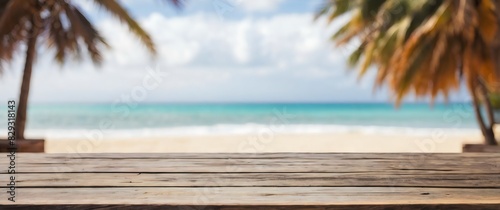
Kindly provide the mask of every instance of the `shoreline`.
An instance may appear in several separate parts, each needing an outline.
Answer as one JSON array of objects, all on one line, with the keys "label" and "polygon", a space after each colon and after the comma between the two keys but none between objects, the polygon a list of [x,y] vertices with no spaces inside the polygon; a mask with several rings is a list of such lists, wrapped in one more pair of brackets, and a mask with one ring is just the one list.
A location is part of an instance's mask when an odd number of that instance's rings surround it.
[{"label": "shoreline", "polygon": [[282,152],[325,153],[329,152],[364,153],[461,153],[463,144],[479,144],[483,142],[480,132],[466,134],[454,132],[443,132],[438,131],[432,134],[420,136],[404,134],[374,134],[340,133],[286,134],[279,133],[275,134],[269,133],[238,135],[175,136],[159,137],[102,138],[97,135],[90,138],[77,138],[73,139],[55,138],[46,138],[45,148],[47,153],[269,153]]},{"label": "shoreline", "polygon": [[[99,135],[107,139],[121,139],[154,138],[188,137],[195,136],[201,137],[210,136],[221,136],[258,135],[261,133],[269,133],[281,135],[296,134],[302,134],[306,135],[313,134],[322,134],[341,135],[348,134],[371,135],[403,135],[423,137],[433,135],[436,133],[451,133],[465,135],[474,135],[480,132],[479,128],[465,127],[414,127],[392,126],[368,125],[351,125],[329,124],[291,124],[287,125],[261,124],[247,123],[249,124],[227,124],[205,125],[182,126],[172,127],[144,128],[133,128],[105,129],[93,128],[71,129],[28,129],[24,135],[29,138],[64,139],[79,139],[90,138],[95,135]],[[7,133],[7,130],[0,130],[0,133]]]}]

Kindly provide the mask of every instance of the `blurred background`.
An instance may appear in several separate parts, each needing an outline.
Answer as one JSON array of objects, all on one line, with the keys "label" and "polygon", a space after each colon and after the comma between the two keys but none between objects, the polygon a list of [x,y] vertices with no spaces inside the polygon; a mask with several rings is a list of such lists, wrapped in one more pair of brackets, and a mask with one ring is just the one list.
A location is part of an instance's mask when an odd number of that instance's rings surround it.
[{"label": "blurred background", "polygon": [[[176,6],[166,1],[148,0],[141,1],[121,0],[121,4],[149,35],[155,44],[156,55],[152,55],[140,40],[121,21],[93,1],[71,1],[96,28],[110,47],[101,49],[102,63],[95,65],[87,55],[77,58],[70,57],[62,64],[56,64],[54,57],[58,51],[46,46],[49,41],[39,39],[33,70],[25,136],[29,138],[45,138],[47,152],[301,152],[460,152],[463,142],[482,143],[481,133],[476,123],[469,93],[463,86],[450,93],[447,104],[441,96],[436,97],[434,105],[429,105],[430,97],[416,98],[410,93],[399,108],[394,105],[394,96],[387,87],[373,88],[376,75],[375,67],[361,78],[346,64],[350,54],[359,44],[359,40],[338,47],[331,39],[332,34],[349,21],[350,15],[343,15],[330,25],[327,16],[314,17],[329,1],[317,0],[306,1],[298,0],[222,0],[178,1]],[[11,62],[6,63],[0,81],[0,98],[5,102],[10,99],[18,100],[25,58],[26,45],[20,45]],[[0,106],[0,119],[6,118],[7,106]],[[6,132],[7,122],[0,122],[0,129]]]}]

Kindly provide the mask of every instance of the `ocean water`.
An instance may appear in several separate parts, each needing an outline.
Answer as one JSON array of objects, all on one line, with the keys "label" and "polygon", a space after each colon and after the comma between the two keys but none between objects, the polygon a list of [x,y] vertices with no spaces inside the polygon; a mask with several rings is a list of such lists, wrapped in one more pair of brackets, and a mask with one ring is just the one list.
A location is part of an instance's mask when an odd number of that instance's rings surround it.
[{"label": "ocean water", "polygon": [[[144,104],[138,105],[114,104],[34,104],[29,107],[29,115],[27,129],[27,136],[78,138],[92,132],[99,131],[111,136],[122,137],[185,135],[240,134],[252,133],[264,129],[282,133],[310,133],[343,132],[378,133],[405,132],[416,134],[425,134],[437,128],[442,129],[452,129],[466,132],[477,129],[473,111],[471,105],[462,103],[448,104],[437,104],[432,107],[427,104],[406,104],[399,108],[395,108],[393,104],[369,103],[340,103],[334,104],[277,103],[273,104]],[[1,137],[6,132],[7,122],[4,120],[0,122]],[[0,112],[0,119],[6,119],[7,107],[1,107]]]}]

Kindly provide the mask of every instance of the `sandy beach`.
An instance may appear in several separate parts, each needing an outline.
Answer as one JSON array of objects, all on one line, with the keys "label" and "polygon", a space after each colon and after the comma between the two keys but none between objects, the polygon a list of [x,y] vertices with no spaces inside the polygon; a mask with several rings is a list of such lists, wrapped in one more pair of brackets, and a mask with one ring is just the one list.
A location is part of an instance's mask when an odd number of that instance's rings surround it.
[{"label": "sandy beach", "polygon": [[46,139],[46,152],[51,153],[99,153],[103,152],[118,153],[160,153],[164,152],[177,153],[201,153],[205,152],[212,153],[220,152],[227,153],[254,153],[277,152],[365,152],[388,153],[398,152],[441,153],[455,153],[462,152],[462,145],[466,143],[482,143],[480,132],[475,133],[461,134],[454,132],[445,133],[438,130],[428,135],[382,134],[336,133],[306,134],[277,134],[263,138],[256,135],[220,135],[198,136],[166,137],[137,138],[65,139]]}]

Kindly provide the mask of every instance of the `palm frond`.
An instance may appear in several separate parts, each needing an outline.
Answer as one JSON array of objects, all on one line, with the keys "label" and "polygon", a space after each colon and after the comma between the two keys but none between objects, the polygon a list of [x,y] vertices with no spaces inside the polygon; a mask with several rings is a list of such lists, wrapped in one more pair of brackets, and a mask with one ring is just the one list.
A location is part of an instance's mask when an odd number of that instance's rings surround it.
[{"label": "palm frond", "polygon": [[[100,50],[100,46],[108,46],[104,39],[94,27],[76,7],[67,3],[63,3],[62,5],[65,15],[70,23],[70,28],[71,34],[65,34],[68,35],[74,35],[75,39],[67,41],[77,42],[78,39],[81,38],[85,44],[88,52],[92,60],[96,63],[100,63],[102,60],[102,56]],[[73,43],[68,43],[67,47],[73,45]]]},{"label": "palm frond", "polygon": [[355,5],[357,3],[356,0],[329,0],[317,13],[315,17],[315,19],[319,18],[321,16],[327,16],[328,21],[331,22],[340,16],[349,12]]},{"label": "palm frond", "polygon": [[[123,23],[127,25],[131,33],[133,33],[144,45],[152,54],[156,54],[156,49],[153,41],[150,36],[131,16],[126,9],[121,6],[116,0],[94,0],[98,6],[107,11]],[[177,0],[172,2],[178,2]]]},{"label": "palm frond", "polygon": [[377,15],[379,14],[379,10],[382,6],[388,0],[372,0],[368,1],[362,1],[361,6],[361,14],[364,20],[369,22],[374,20]]},{"label": "palm frond", "polygon": [[[363,43],[351,55],[348,62],[351,67],[361,62],[357,69],[361,77],[370,66],[377,66],[377,71],[375,81],[375,88],[386,84],[394,94],[397,104],[408,94],[412,94],[418,97],[431,96],[432,101],[439,95],[446,97],[460,85],[462,78],[468,82],[479,80],[483,81],[490,86],[498,86],[500,77],[500,60],[495,58],[500,51],[500,1],[488,0],[377,0],[356,0],[350,2],[348,9],[344,9],[351,17],[348,23],[337,31],[332,38],[337,44],[347,44],[354,40]],[[319,15],[330,17],[335,17],[335,11],[345,7],[323,9]],[[339,6],[336,1],[330,1],[332,6]]]},{"label": "palm frond", "polygon": [[411,18],[412,20],[408,28],[405,36],[405,40],[408,40],[415,30],[420,26],[427,20],[433,16],[435,12],[439,9],[444,0],[433,0],[429,1],[425,1],[427,2],[422,6],[423,7],[413,14]]}]

